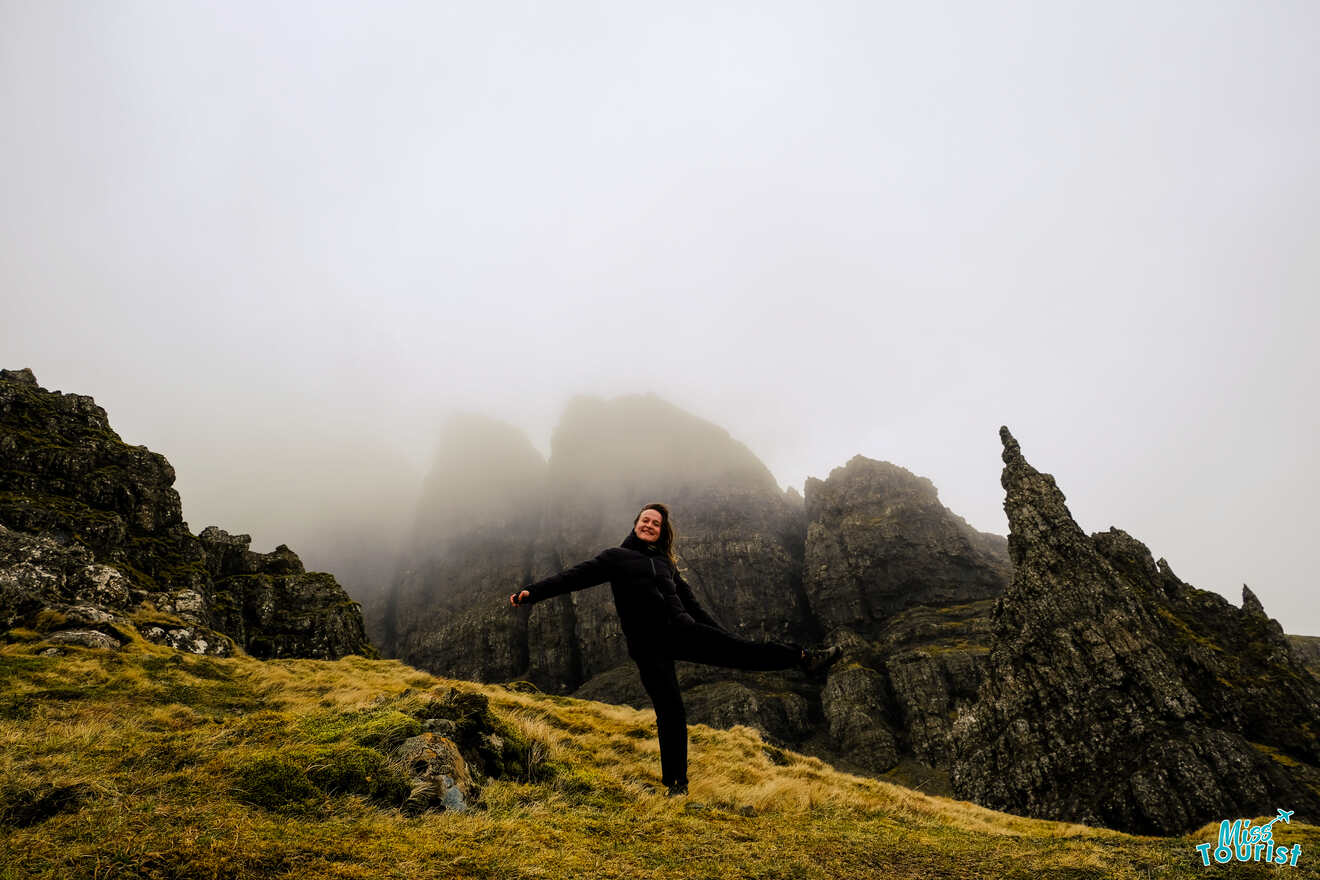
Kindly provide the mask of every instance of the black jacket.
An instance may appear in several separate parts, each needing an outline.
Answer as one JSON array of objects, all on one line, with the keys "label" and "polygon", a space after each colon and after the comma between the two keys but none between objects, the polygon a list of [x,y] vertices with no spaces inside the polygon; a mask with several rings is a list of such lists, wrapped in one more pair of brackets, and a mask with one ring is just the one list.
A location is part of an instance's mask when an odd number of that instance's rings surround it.
[{"label": "black jacket", "polygon": [[633,654],[665,638],[666,629],[701,624],[719,629],[723,629],[697,602],[690,587],[653,543],[643,542],[631,531],[619,547],[606,549],[594,558],[538,582],[522,587],[530,593],[525,605],[609,581],[622,628]]}]

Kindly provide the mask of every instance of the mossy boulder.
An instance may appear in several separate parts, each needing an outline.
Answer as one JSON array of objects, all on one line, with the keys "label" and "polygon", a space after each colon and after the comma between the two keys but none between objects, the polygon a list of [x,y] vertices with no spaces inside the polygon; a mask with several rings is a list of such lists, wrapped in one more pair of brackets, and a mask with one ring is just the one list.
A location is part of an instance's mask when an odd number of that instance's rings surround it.
[{"label": "mossy boulder", "polygon": [[428,700],[416,713],[430,731],[439,732],[453,740],[476,777],[538,781],[551,775],[550,767],[541,760],[542,750],[515,729],[501,720],[491,711],[488,698],[484,694],[453,688],[445,698]]}]

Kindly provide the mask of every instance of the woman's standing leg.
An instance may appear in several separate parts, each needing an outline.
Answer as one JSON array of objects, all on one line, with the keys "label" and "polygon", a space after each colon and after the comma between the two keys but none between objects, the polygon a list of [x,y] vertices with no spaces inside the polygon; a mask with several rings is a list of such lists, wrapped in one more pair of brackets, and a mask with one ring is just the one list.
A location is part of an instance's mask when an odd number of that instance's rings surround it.
[{"label": "woman's standing leg", "polygon": [[663,656],[635,657],[643,685],[652,701],[656,715],[661,759],[662,781],[672,793],[685,792],[687,784],[687,737],[686,716],[677,679],[673,659]]}]

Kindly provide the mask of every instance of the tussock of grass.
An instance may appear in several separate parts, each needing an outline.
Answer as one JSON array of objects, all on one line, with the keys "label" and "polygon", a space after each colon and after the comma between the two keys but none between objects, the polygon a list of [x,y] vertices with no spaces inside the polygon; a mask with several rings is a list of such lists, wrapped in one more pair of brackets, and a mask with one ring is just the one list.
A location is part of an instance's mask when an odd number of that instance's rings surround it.
[{"label": "tussock of grass", "polygon": [[[652,712],[536,694],[532,689],[440,680],[389,660],[271,661],[193,657],[136,639],[117,655],[76,649],[61,657],[36,656],[33,644],[18,639],[0,649],[0,880],[79,877],[148,878],[653,878],[1230,877],[1229,868],[1203,868],[1193,846],[1213,837],[1216,829],[1178,839],[1141,838],[1075,825],[1028,820],[838,772],[820,761],[767,745],[754,730],[692,728],[690,798],[663,797]],[[431,718],[444,718],[458,744],[481,749],[487,767],[502,767],[504,778],[487,781],[479,802],[466,812],[405,815],[406,782],[387,754]],[[1320,854],[1320,829],[1295,824],[1274,829],[1280,841],[1303,843],[1303,859],[1289,876],[1307,876],[1310,853]],[[1268,876],[1264,866],[1233,865],[1230,876]],[[497,742],[474,734],[493,723]]]}]

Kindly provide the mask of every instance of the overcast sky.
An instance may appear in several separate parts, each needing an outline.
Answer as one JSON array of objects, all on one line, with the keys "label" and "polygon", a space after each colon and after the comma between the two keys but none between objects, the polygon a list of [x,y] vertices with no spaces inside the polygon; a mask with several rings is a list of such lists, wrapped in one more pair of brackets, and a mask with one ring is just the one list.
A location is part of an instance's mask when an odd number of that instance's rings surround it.
[{"label": "overcast sky", "polygon": [[997,427],[1008,424],[1034,466],[1055,475],[1083,529],[1125,528],[1189,582],[1239,600],[1246,581],[1290,633],[1320,634],[1315,566],[1320,305],[1320,3],[1300,2],[782,3],[214,3],[0,1],[0,367],[31,367],[44,387],[94,395],[125,440],[164,453],[175,466],[189,524],[252,532],[261,551],[284,539],[264,523],[298,496],[379,505],[386,489],[402,498],[425,474],[439,421],[458,408],[516,423],[547,453],[551,429],[571,395],[652,392],[730,430],[788,487],[863,453],[932,478],[946,504],[981,529],[1005,534]]}]

